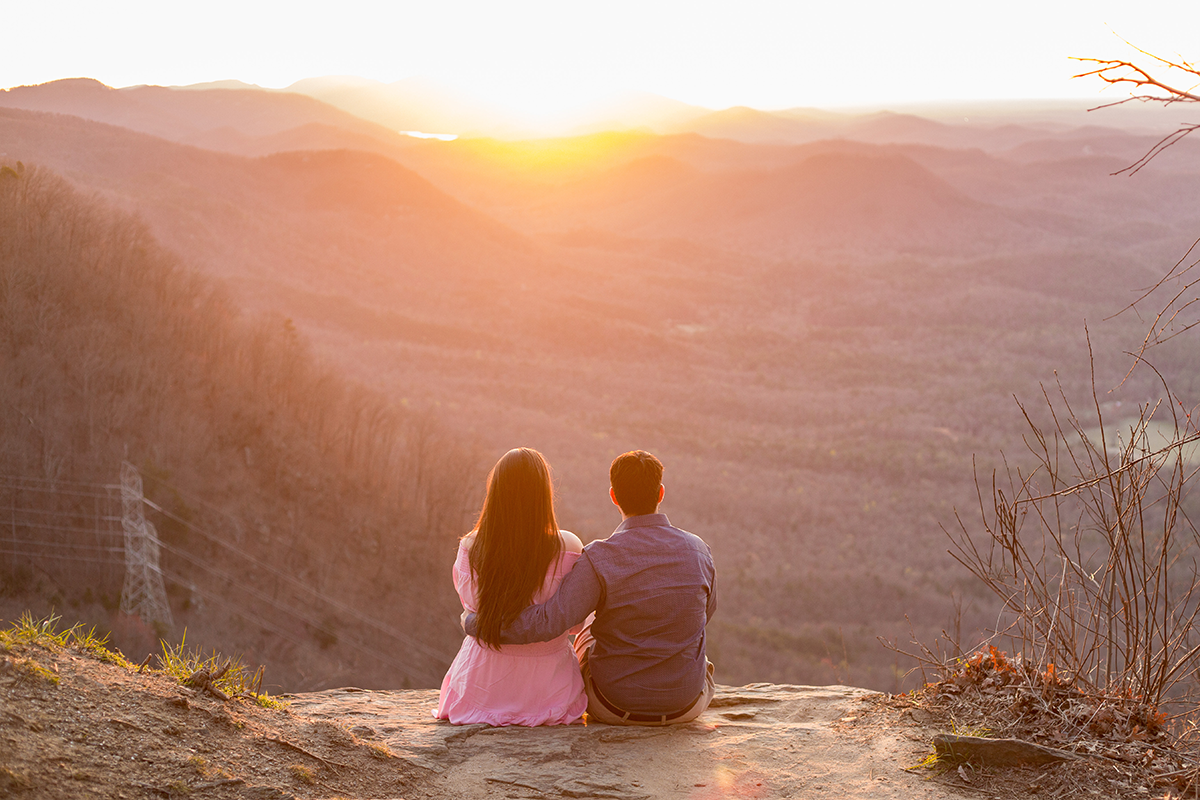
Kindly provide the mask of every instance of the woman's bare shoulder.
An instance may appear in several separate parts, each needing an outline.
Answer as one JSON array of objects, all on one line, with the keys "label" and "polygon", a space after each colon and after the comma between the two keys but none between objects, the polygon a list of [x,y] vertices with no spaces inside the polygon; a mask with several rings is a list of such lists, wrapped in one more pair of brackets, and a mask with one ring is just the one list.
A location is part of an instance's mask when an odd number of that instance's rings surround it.
[{"label": "woman's bare shoulder", "polygon": [[562,540],[565,552],[581,553],[583,548],[581,540],[574,533],[560,529],[559,534]]},{"label": "woman's bare shoulder", "polygon": [[472,531],[460,539],[460,546],[465,546],[470,547],[474,541],[477,531]]}]

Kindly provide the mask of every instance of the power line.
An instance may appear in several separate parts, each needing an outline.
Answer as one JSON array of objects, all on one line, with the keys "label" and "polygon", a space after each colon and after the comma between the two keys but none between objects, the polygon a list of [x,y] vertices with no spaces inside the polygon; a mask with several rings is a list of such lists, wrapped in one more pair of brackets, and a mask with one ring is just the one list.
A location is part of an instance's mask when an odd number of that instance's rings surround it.
[{"label": "power line", "polygon": [[393,661],[381,655],[377,651],[366,646],[349,637],[341,636],[335,631],[331,630],[322,623],[291,607],[279,603],[267,595],[238,580],[235,576],[210,566],[191,554],[168,545],[160,543],[163,549],[218,578],[238,585],[240,590],[281,612],[286,613],[317,630],[362,652],[389,664]]},{"label": "power line", "polygon": [[146,499],[145,503],[156,511],[235,553],[245,560],[287,582],[293,586],[352,616],[359,621],[444,664],[452,660],[453,656],[435,650],[389,626],[367,617],[351,607],[265,562],[244,550],[218,537]]},{"label": "power line", "polygon": [[[37,493],[68,497],[81,497],[105,499],[110,498],[115,487],[105,484],[89,484],[93,487],[106,490],[102,492],[87,492],[55,489],[52,485],[43,487],[12,484],[0,484],[0,488],[16,491]],[[0,475],[0,480],[4,479]]]},{"label": "power line", "polygon": [[33,483],[47,485],[51,487],[66,486],[89,487],[101,487],[110,488],[115,490],[120,487],[115,484],[99,484],[94,482],[74,481],[58,479],[38,478],[30,476],[24,476],[8,474],[0,474],[0,481],[15,483]]},{"label": "power line", "polygon": [[[163,569],[162,573],[164,577],[227,609],[237,616],[301,648],[316,651],[312,644],[296,638],[283,629],[261,618],[253,617],[234,604],[227,601],[217,594],[195,586],[184,577],[167,569]],[[121,566],[125,563],[124,559],[98,559],[72,555],[37,553],[18,550],[0,549],[0,554],[25,557],[33,559],[42,558],[57,561],[68,561]],[[116,551],[123,552],[123,548]]]},{"label": "power line", "polygon": [[120,521],[120,517],[109,515],[97,515],[78,508],[72,509],[52,509],[9,506],[11,513],[58,517],[75,517],[93,519],[102,519],[106,521]]},{"label": "power line", "polygon": [[165,578],[178,585],[183,586],[209,600],[228,609],[237,616],[288,641],[293,644],[304,649],[315,650],[312,644],[296,638],[283,629],[259,617],[252,617],[245,611],[214,592],[194,586],[188,579],[179,574],[164,568],[161,572]]},{"label": "power line", "polygon": [[123,537],[123,533],[119,531],[101,529],[70,526],[61,526],[24,522],[13,520],[11,526],[23,529],[29,529],[102,536]]},{"label": "power line", "polygon": [[[176,584],[187,588],[249,623],[269,632],[302,649],[316,653],[320,650],[310,642],[295,637],[282,628],[260,617],[251,615],[217,593],[194,586],[183,576],[165,568],[161,571],[165,578]],[[389,666],[395,666],[393,661],[367,649],[365,652]]]},{"label": "power line", "polygon": [[66,542],[48,542],[37,540],[0,537],[0,542],[15,545],[61,548],[66,548],[74,550],[89,550],[124,554],[124,547],[112,547],[101,545],[91,545]]},{"label": "power line", "polygon": [[72,561],[104,564],[123,565],[125,560],[105,559],[98,559],[76,556],[58,554],[36,553],[22,551],[10,550],[0,550],[0,554],[23,556],[33,558],[43,558],[52,560],[67,561]]},{"label": "power line", "polygon": [[[301,612],[294,607],[276,601],[269,596],[242,583],[239,578],[209,565],[186,551],[160,542],[160,547],[196,567],[225,582],[238,584],[240,589],[257,600],[290,616],[319,631],[385,663],[391,664],[393,660],[353,638],[333,630],[321,622]],[[98,545],[76,545],[70,542],[50,542],[26,539],[20,540],[0,536],[0,543],[30,547],[70,548],[72,552],[85,551],[125,554],[125,547],[106,547]],[[7,554],[46,558],[57,560],[89,561],[100,564],[124,564],[124,560],[88,559],[52,553],[33,553],[26,551],[0,551]],[[210,594],[199,588],[189,579],[172,572],[172,581],[206,597]],[[238,613],[244,618],[262,625],[277,633],[278,629],[261,619],[252,619],[244,613]],[[160,572],[166,578],[168,570],[160,568]],[[296,639],[288,639],[295,644],[301,644]]]},{"label": "power line", "polygon": [[[332,630],[322,623],[290,606],[279,603],[264,593],[250,587],[235,576],[207,564],[192,554],[162,542],[158,542],[161,548],[216,578],[238,586],[259,601],[294,618],[344,644],[389,665],[394,664],[394,659],[380,655],[378,651],[350,637]],[[16,545],[69,549],[74,552],[85,550],[124,554],[125,548],[23,539],[0,538],[0,543]],[[125,560],[88,558],[82,556],[0,549],[0,553],[21,556],[117,565],[123,564]],[[217,595],[196,586],[193,581],[160,566],[160,573],[174,582],[223,606],[232,609],[238,608]],[[242,611],[236,611],[239,616],[283,637],[295,645],[313,647],[290,636],[274,625],[259,617],[253,617]]]},{"label": "power line", "polygon": [[[289,585],[346,614],[367,626],[434,660],[439,673],[454,656],[436,650],[392,627],[366,616],[352,607],[328,595],[203,528],[171,512],[142,496],[141,502],[176,523],[235,554],[242,560],[280,579]],[[334,631],[293,607],[282,605],[266,595],[248,586],[244,580],[209,565],[186,551],[158,540],[158,546],[210,575],[235,585],[269,606],[289,615],[361,652],[392,665],[395,660],[381,656],[377,651]],[[61,481],[0,475],[0,487],[60,496],[79,497],[115,501],[119,487],[114,485]],[[308,646],[263,619],[251,618],[217,595],[196,587],[193,582],[160,567],[159,574],[221,605],[234,610],[240,616],[298,646]],[[122,536],[121,532],[88,528],[17,523],[20,527],[82,534]],[[122,548],[104,548],[98,545],[77,545],[0,539],[14,544],[96,549],[106,552],[123,552]],[[110,564],[121,563],[114,561],[3,550],[5,554]],[[235,517],[190,495],[192,501],[227,519],[240,528],[240,521]],[[88,515],[69,511],[44,511],[47,515],[83,517]],[[188,495],[162,479],[150,477],[157,483],[182,496]],[[104,516],[97,518],[106,521],[115,521],[120,518]],[[65,491],[63,486],[76,487]]]}]

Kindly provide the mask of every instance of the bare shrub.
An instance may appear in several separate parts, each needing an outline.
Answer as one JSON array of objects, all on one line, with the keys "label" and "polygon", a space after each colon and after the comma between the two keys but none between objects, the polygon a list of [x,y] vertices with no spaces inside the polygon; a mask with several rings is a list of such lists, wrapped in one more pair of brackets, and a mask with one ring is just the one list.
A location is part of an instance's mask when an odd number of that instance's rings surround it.
[{"label": "bare shrub", "polygon": [[[1114,428],[1106,425],[1098,400],[1092,395],[1098,424],[1086,427],[1064,395],[1044,397],[1053,425],[1047,432],[1030,419],[1026,443],[1034,464],[1032,471],[1009,465],[1001,476],[993,475],[990,500],[980,491],[980,536],[958,517],[958,529],[951,533],[952,555],[1003,600],[1004,623],[998,626],[1025,661],[1045,669],[1053,665],[1093,691],[1136,696],[1159,704],[1179,681],[1187,677],[1198,652],[1194,625],[1199,609],[1197,559],[1200,534],[1182,509],[1188,482],[1194,473],[1193,451],[1200,432],[1164,383],[1164,399],[1152,407],[1142,407],[1136,420],[1114,438]],[[1152,426],[1167,415],[1171,434],[1165,438]]]},{"label": "bare shrub", "polygon": [[955,635],[919,647],[912,655],[942,676],[930,698],[955,698],[962,714],[993,729],[1050,737],[1102,735],[1111,738],[1120,726],[1099,731],[1092,716],[1106,708],[1127,722],[1122,741],[1157,735],[1169,719],[1177,741],[1195,729],[1200,709],[1192,684],[1200,648],[1196,625],[1200,610],[1200,534],[1188,512],[1190,483],[1200,462],[1200,433],[1191,414],[1160,376],[1161,400],[1139,408],[1136,418],[1106,421],[1093,374],[1088,415],[1075,408],[1060,385],[1053,395],[1043,388],[1043,407],[1035,411],[1019,406],[1027,424],[1026,453],[991,474],[990,483],[976,475],[979,516],[969,522],[956,512],[957,527],[948,531],[952,555],[1002,601],[991,635],[975,653],[965,653]]}]

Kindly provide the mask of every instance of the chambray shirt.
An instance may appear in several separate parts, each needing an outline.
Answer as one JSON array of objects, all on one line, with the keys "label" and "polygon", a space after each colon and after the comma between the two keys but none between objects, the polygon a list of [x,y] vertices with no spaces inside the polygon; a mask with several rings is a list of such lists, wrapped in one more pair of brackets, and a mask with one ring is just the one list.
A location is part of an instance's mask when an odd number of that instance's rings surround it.
[{"label": "chambray shirt", "polygon": [[[543,604],[530,606],[502,631],[502,644],[517,644],[552,640],[596,611],[591,630],[595,643],[589,662],[593,680],[607,699],[624,710],[641,713],[669,713],[683,709],[696,699],[704,687],[706,674],[705,625],[716,608],[715,571],[709,547],[699,537],[671,526],[665,514],[628,517],[609,538],[588,544],[554,596]],[[474,634],[474,615],[467,616],[466,633]]]}]

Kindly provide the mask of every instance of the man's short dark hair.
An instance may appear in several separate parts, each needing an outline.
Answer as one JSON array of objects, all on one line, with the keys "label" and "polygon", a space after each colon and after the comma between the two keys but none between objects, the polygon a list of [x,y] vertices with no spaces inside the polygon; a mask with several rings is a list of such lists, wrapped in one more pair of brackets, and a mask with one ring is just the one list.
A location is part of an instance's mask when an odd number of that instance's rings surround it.
[{"label": "man's short dark hair", "polygon": [[623,453],[613,461],[610,468],[610,482],[618,505],[625,515],[634,516],[654,513],[657,509],[664,465],[653,455],[641,450]]}]

